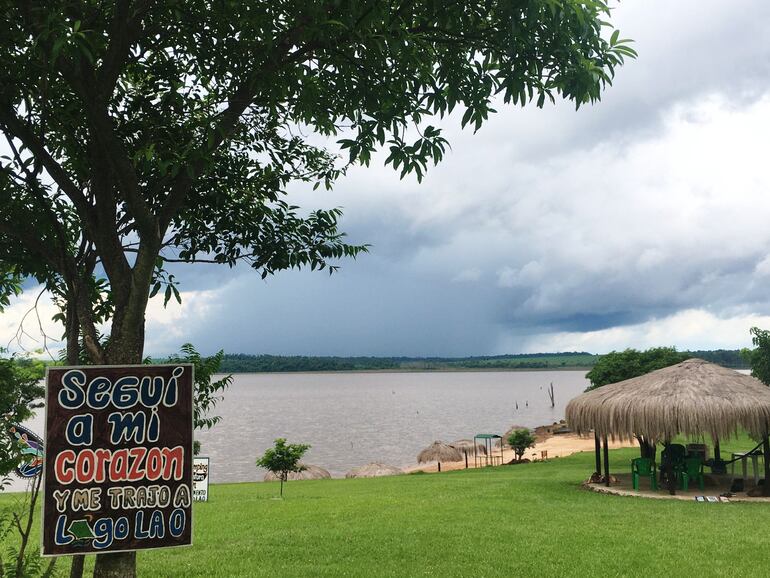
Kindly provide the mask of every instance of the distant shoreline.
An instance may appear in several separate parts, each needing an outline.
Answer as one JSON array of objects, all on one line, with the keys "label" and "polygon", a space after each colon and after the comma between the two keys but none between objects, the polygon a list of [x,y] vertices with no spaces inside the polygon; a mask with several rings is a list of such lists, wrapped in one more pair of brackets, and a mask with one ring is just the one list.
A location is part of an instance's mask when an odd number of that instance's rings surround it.
[{"label": "distant shoreline", "polygon": [[[600,355],[584,352],[559,352],[551,353],[514,354],[483,356],[451,357],[433,356],[421,357],[399,356],[331,356],[283,355],[228,353],[222,355],[220,369],[222,373],[284,373],[393,372],[520,371],[588,371],[601,359]],[[685,353],[729,368],[741,368],[745,366],[738,350],[717,350],[713,351],[690,351]]]},{"label": "distant shoreline", "polygon": [[225,375],[229,374],[238,375],[256,374],[263,375],[280,374],[284,375],[303,374],[367,374],[390,373],[482,373],[503,372],[507,373],[530,372],[586,371],[590,371],[591,366],[575,366],[573,367],[533,368],[447,368],[425,369],[396,368],[384,369],[361,369],[339,370],[317,370],[313,371],[309,370],[267,371],[220,371],[217,375]]}]

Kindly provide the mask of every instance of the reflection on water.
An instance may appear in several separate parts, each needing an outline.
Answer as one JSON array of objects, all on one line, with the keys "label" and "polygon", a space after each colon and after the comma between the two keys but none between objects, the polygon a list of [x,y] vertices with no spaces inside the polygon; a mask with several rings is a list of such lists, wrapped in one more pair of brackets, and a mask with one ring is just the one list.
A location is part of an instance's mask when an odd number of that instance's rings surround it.
[{"label": "reflection on water", "polygon": [[[290,442],[312,444],[305,461],[325,467],[335,476],[341,476],[352,467],[375,461],[401,466],[413,465],[420,450],[435,440],[450,441],[480,433],[504,433],[512,424],[534,427],[563,419],[566,402],[586,389],[585,371],[491,372],[267,374],[238,374],[214,413],[224,418],[211,431],[195,432],[202,445],[202,455],[210,456],[212,483],[261,480],[263,473],[254,466],[255,459],[278,437],[286,437]],[[43,433],[43,412],[28,423],[32,431]],[[553,381],[556,406],[551,408],[546,389]],[[23,484],[17,483],[15,489],[23,489]]]}]

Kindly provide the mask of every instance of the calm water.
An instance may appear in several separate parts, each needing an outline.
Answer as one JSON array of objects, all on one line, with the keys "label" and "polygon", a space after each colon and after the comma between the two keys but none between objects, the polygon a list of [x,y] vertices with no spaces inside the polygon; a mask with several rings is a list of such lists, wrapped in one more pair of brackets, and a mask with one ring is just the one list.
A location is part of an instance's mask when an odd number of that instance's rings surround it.
[{"label": "calm water", "polygon": [[[261,480],[263,473],[254,466],[255,459],[278,437],[286,437],[290,442],[312,444],[305,461],[325,467],[335,476],[342,476],[349,468],[375,461],[401,466],[414,465],[418,452],[435,440],[450,441],[480,433],[504,433],[512,424],[534,427],[563,419],[566,402],[586,389],[585,371],[527,372],[369,373],[297,374],[238,374],[214,413],[224,418],[214,429],[196,434],[202,445],[202,454],[211,457],[212,482],[231,482]],[[32,430],[42,434],[43,418],[40,414],[29,424]],[[556,407],[551,408],[546,389],[553,381]]]},{"label": "calm water", "polygon": [[[256,374],[238,375],[216,412],[224,418],[213,430],[196,434],[202,443],[202,454],[211,456],[213,482],[261,480],[263,473],[254,468],[254,460],[278,437],[313,445],[304,461],[324,467],[337,477],[353,467],[375,461],[401,466],[415,464],[418,452],[435,440],[450,441],[480,433],[504,433],[512,424],[533,427],[562,419],[567,401],[586,389],[585,371],[556,372],[356,373],[314,374]],[[546,389],[550,382],[554,384],[556,407],[551,409]]]}]

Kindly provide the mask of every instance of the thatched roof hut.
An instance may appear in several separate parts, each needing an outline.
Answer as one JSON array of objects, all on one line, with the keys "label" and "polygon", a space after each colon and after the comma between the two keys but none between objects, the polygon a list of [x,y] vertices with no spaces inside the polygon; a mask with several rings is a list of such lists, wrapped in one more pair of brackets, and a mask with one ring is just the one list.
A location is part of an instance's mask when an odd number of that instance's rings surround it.
[{"label": "thatched roof hut", "polygon": [[715,441],[735,436],[739,428],[746,430],[754,439],[761,439],[767,434],[770,423],[770,388],[755,378],[696,358],[692,358],[678,364],[587,392],[570,401],[566,408],[566,417],[570,427],[581,435],[593,430],[596,434],[616,439],[632,439],[636,434],[652,440],[666,441],[680,434],[693,438],[708,435]]},{"label": "thatched roof hut", "polygon": [[[292,472],[288,474],[288,481],[319,479],[331,479],[331,474],[327,470],[319,466],[313,465],[304,465],[304,469],[299,472]],[[279,477],[272,472],[267,472],[264,477],[264,481],[279,481]]]},{"label": "thatched roof hut", "polygon": [[346,473],[346,478],[365,478],[391,476],[404,474],[405,472],[401,469],[397,467],[375,462],[362,466],[355,467]]},{"label": "thatched roof hut", "polygon": [[441,441],[434,441],[431,445],[421,451],[417,457],[418,463],[435,462],[457,462],[463,460],[464,455],[460,450]]},{"label": "thatched roof hut", "polygon": [[461,439],[452,442],[448,445],[458,450],[462,453],[466,453],[466,451],[468,455],[473,455],[474,449],[475,447],[475,451],[480,454],[485,454],[486,450],[483,444],[478,443],[474,443],[474,441],[469,439]]}]

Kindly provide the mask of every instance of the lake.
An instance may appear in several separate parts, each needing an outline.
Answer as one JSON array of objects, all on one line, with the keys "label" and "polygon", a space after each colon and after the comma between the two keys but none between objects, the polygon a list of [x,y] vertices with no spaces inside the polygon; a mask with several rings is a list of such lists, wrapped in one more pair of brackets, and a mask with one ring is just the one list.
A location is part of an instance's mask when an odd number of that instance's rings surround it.
[{"label": "lake", "polygon": [[[566,402],[586,389],[585,371],[531,372],[505,372],[246,374],[238,375],[215,413],[223,416],[222,422],[209,432],[199,432],[196,437],[202,442],[202,455],[210,455],[212,462],[212,482],[261,480],[263,474],[254,467],[254,460],[278,437],[284,437],[291,442],[312,444],[305,461],[325,467],[335,476],[341,476],[352,467],[375,461],[401,466],[415,464],[418,452],[435,440],[450,441],[480,433],[504,433],[512,424],[534,427],[563,419]],[[551,408],[546,388],[553,381],[556,406]]]},{"label": "lake", "polygon": [[[353,467],[375,461],[400,466],[415,465],[418,452],[435,440],[451,441],[481,433],[503,434],[512,424],[534,427],[562,420],[567,402],[584,391],[588,384],[584,371],[508,371],[328,373],[237,374],[214,413],[223,417],[222,421],[210,431],[195,432],[202,445],[201,455],[210,456],[212,482],[237,482],[261,480],[264,472],[254,466],[255,459],[278,437],[286,437],[290,443],[306,443],[312,446],[304,461],[325,467],[337,478]],[[34,432],[43,433],[43,412],[28,424]],[[551,407],[547,389],[550,383],[554,385],[555,407]]]}]

